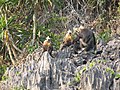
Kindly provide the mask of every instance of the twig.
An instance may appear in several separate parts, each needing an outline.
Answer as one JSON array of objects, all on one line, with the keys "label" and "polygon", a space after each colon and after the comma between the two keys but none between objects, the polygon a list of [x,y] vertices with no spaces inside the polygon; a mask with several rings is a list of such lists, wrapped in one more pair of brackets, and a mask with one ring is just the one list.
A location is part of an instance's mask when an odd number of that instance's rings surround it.
[{"label": "twig", "polygon": [[14,66],[15,62],[15,60],[13,58],[12,53],[10,49],[10,47],[7,41],[6,44],[6,45],[8,49],[10,58]]},{"label": "twig", "polygon": [[36,16],[34,12],[33,17],[33,21],[34,25],[33,30],[33,39],[32,44],[33,46],[35,41],[36,35]]}]

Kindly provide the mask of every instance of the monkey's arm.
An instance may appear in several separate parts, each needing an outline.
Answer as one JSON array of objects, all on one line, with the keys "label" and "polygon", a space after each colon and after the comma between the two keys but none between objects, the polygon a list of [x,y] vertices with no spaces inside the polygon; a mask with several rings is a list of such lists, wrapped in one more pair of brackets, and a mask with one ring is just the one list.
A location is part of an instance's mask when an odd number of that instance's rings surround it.
[{"label": "monkey's arm", "polygon": [[76,33],[76,36],[74,40],[73,39],[73,43],[80,41],[80,38],[83,38],[83,34],[81,33]]},{"label": "monkey's arm", "polygon": [[84,42],[82,38],[80,38],[80,41],[83,46],[87,46],[87,43]]},{"label": "monkey's arm", "polygon": [[74,44],[75,42],[79,41],[79,37],[78,36],[74,39],[73,39],[72,43]]},{"label": "monkey's arm", "polygon": [[68,47],[73,43],[70,41],[68,42],[63,42],[60,46],[60,50],[62,50],[67,47]]}]

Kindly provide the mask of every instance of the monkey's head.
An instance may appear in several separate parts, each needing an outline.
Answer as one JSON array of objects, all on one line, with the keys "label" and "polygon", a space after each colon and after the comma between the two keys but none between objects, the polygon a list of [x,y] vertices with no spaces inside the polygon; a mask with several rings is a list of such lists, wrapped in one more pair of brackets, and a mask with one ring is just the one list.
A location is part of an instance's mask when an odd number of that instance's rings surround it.
[{"label": "monkey's head", "polygon": [[73,32],[75,33],[79,31],[78,28],[74,27],[73,28]]},{"label": "monkey's head", "polygon": [[79,30],[82,30],[86,28],[82,25],[80,25]]},{"label": "monkey's head", "polygon": [[48,35],[46,38],[47,41],[50,41],[51,39]]},{"label": "monkey's head", "polygon": [[45,38],[47,39],[43,42],[43,46],[46,46],[44,47],[49,46],[51,45],[51,40],[49,36]]},{"label": "monkey's head", "polygon": [[74,33],[78,33],[85,29],[86,28],[82,25],[80,25],[80,26],[76,28],[74,27],[73,29]]},{"label": "monkey's head", "polygon": [[69,30],[68,29],[67,34],[71,34],[70,35],[73,33],[71,32],[73,31]]}]

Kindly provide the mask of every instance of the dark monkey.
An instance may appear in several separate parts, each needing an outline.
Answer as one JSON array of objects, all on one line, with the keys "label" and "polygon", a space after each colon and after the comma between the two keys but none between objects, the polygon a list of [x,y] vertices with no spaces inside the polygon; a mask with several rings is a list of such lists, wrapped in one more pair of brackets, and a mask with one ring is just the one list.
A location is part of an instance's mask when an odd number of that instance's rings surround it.
[{"label": "dark monkey", "polygon": [[[96,42],[94,33],[90,30],[84,27],[85,26],[81,26],[78,28],[74,28],[74,30],[77,36],[74,40],[73,43],[74,41],[74,46],[75,50],[79,49],[81,49],[85,48],[85,51],[89,51],[94,50],[95,52],[96,48]],[[79,48],[76,47],[77,45],[78,47]],[[77,42],[78,42],[78,43],[77,44]],[[75,52],[76,52],[77,51],[75,51]]]}]

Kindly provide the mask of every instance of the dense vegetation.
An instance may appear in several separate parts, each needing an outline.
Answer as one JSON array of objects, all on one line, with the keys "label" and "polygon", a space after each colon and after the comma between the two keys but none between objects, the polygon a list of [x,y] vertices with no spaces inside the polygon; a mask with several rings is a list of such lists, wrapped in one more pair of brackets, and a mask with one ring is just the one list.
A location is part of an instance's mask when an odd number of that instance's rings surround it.
[{"label": "dense vegetation", "polygon": [[[73,27],[82,23],[84,23],[87,27],[92,28],[93,28],[98,35],[97,39],[103,39],[106,43],[110,38],[110,34],[115,32],[120,22],[119,17],[120,19],[120,4],[119,0],[0,0],[0,64],[4,64],[5,62],[5,65],[12,62],[12,63],[17,61],[21,55],[22,54],[26,53],[30,53],[35,49],[41,46],[41,43],[45,40],[46,36],[50,36],[52,39],[54,50],[58,49],[60,45],[60,43],[66,30],[71,29],[71,31]],[[8,35],[6,34],[8,31]],[[1,69],[3,66],[0,67]]]}]

